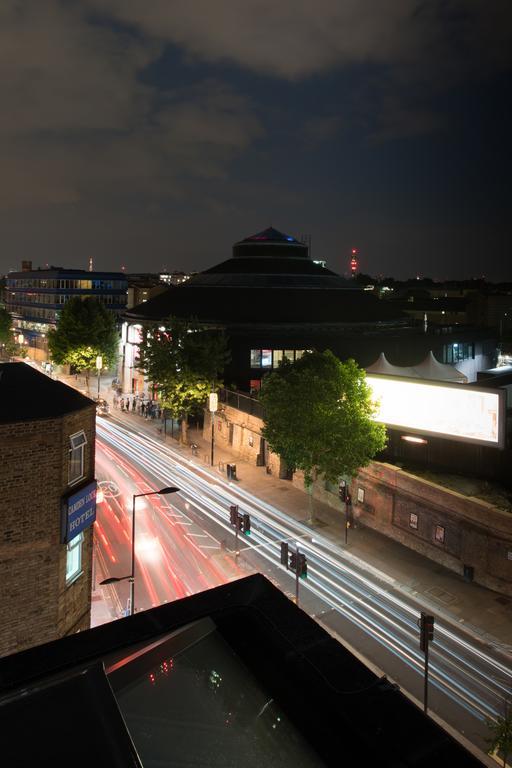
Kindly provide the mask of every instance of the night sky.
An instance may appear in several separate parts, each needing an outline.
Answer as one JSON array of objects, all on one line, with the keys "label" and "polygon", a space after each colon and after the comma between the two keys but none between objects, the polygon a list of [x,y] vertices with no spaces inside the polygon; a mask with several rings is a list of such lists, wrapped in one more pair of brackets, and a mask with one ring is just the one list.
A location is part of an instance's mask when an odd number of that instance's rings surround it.
[{"label": "night sky", "polygon": [[57,0],[2,0],[0,7],[0,273],[21,268],[21,260],[85,269],[92,255],[95,269],[136,271],[201,270],[230,257],[232,243],[271,225],[294,236],[311,235],[313,259],[325,259],[332,270],[347,273],[351,247],[359,248],[361,272],[403,278],[422,275],[437,279],[485,276],[490,280],[512,279],[511,118],[512,1],[506,0]]}]

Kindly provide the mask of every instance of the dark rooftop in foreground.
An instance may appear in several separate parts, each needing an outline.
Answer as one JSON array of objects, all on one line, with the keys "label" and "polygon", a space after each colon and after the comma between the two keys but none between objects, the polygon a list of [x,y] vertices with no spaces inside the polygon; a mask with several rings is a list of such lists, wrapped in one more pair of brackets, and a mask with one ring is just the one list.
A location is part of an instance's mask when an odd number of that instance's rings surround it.
[{"label": "dark rooftop in foreground", "polygon": [[274,766],[302,768],[324,765],[418,767],[477,766],[482,764],[384,678],[379,678],[261,575],[254,575],[0,660],[0,716],[3,726],[2,748],[11,766],[42,764],[84,766],[210,766],[214,768]]},{"label": "dark rooftop in foreground", "polygon": [[34,369],[31,365],[21,362],[0,363],[0,423],[6,423],[56,418],[94,405],[93,401],[79,392],[63,383],[53,380],[46,375]]}]

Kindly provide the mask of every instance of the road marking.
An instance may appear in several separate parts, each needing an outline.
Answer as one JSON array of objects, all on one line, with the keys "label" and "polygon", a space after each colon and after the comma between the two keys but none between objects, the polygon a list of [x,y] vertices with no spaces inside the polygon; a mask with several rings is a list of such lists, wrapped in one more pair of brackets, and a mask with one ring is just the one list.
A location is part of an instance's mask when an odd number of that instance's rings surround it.
[{"label": "road marking", "polygon": [[179,524],[187,526],[191,526],[192,524],[192,522],[179,520],[178,523]]},{"label": "road marking", "polygon": [[215,550],[219,549],[219,545],[214,545],[216,546],[210,545],[201,545],[201,544],[199,545],[201,549],[215,549]]},{"label": "road marking", "polygon": [[208,538],[209,536],[208,534],[202,533],[189,533],[188,536],[201,537]]}]

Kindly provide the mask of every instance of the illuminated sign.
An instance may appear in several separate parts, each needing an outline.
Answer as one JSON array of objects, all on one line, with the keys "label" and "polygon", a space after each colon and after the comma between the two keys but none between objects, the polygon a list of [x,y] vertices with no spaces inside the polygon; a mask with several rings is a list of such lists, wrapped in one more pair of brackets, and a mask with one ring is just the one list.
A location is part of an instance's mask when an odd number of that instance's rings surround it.
[{"label": "illuminated sign", "polygon": [[374,419],[391,427],[401,428],[424,434],[436,435],[462,441],[489,445],[504,448],[505,400],[505,390],[470,387],[465,384],[428,382],[381,375],[367,375],[366,380],[372,391],[373,397],[377,404],[377,412]]},{"label": "illuminated sign", "polygon": [[62,509],[62,519],[61,523],[62,533],[62,543],[68,543],[72,540],[81,532],[93,524],[96,518],[96,502],[97,486],[96,479],[82,488],[63,500]]}]

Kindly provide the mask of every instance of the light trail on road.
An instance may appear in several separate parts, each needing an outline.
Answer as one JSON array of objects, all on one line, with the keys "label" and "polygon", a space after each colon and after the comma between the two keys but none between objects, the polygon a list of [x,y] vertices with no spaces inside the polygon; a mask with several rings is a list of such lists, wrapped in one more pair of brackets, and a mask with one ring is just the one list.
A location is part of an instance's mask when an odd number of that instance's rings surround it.
[{"label": "light trail on road", "polygon": [[[173,499],[171,510],[159,506],[150,535],[158,537],[164,551],[169,551],[166,573],[174,572],[186,582],[185,595],[259,569],[287,594],[294,588],[294,575],[280,567],[280,541],[297,540],[308,559],[308,580],[300,582],[301,606],[372,664],[384,671],[404,689],[420,700],[424,659],[419,647],[418,617],[425,605],[395,589],[393,580],[335,545],[319,533],[207,468],[199,466],[179,452],[146,435],[121,426],[113,420],[103,420],[97,424],[100,474],[118,483],[130,481],[133,487],[154,490],[163,485],[177,485],[181,491]],[[504,697],[510,689],[512,670],[508,655],[486,645],[441,617],[436,616],[436,636],[430,650],[431,703],[434,710],[456,729],[482,748],[485,718],[501,715]],[[220,540],[234,538],[229,519],[229,504],[238,504],[241,511],[251,514],[251,538],[241,537],[245,570],[240,570],[220,547]],[[204,551],[196,544],[202,558],[190,555],[191,539],[201,540],[201,536],[210,537],[212,549]],[[163,589],[164,580],[151,576],[158,584],[157,599],[177,599],[176,589]],[[131,495],[130,513],[120,517],[131,531]],[[222,558],[223,568],[212,567],[212,559]],[[233,570],[228,574],[227,561],[231,562]],[[180,528],[187,527],[190,535],[183,534]],[[117,542],[126,549],[126,540]],[[181,545],[172,547],[177,538]],[[146,599],[142,607],[150,607]]]}]

